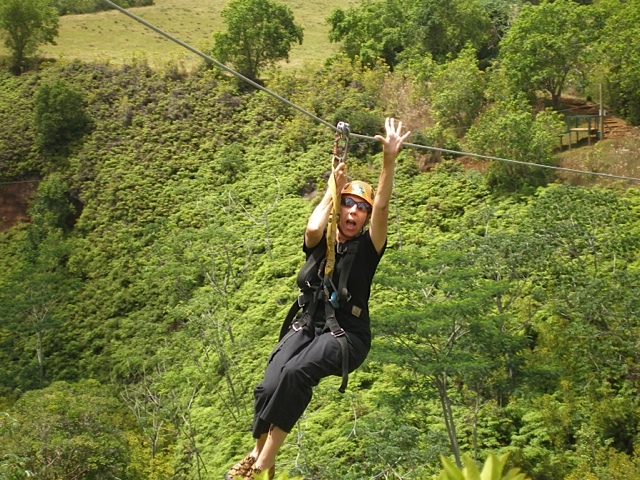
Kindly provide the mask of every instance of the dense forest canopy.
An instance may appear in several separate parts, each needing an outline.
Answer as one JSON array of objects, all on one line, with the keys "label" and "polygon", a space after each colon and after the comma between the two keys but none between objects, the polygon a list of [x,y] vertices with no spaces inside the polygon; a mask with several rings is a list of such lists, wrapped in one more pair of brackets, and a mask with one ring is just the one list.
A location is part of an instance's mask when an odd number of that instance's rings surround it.
[{"label": "dense forest canopy", "polygon": [[[640,477],[639,431],[640,185],[636,182],[538,167],[563,166],[636,178],[640,149],[632,136],[577,143],[572,152],[559,148],[566,97],[587,101],[602,87],[607,108],[632,123],[638,121],[639,1],[537,2],[454,0],[364,0],[356,5],[327,12],[330,40],[341,43],[342,53],[296,70],[264,67],[256,76],[269,89],[327,122],[348,121],[351,131],[368,137],[381,132],[385,116],[400,117],[413,132],[410,142],[436,149],[403,148],[397,163],[388,248],[377,273],[372,294],[373,350],[364,365],[351,376],[346,394],[337,393],[340,378],[328,379],[316,388],[312,403],[281,451],[277,471],[309,479],[432,478],[442,470],[441,455],[459,463],[464,455],[482,463],[489,455],[509,453],[508,466],[518,466],[533,480],[623,479]],[[0,196],[8,186],[37,184],[28,205],[29,222],[0,227],[0,477],[11,479],[197,479],[220,478],[231,463],[249,450],[253,387],[259,380],[285,314],[296,295],[295,276],[304,259],[301,237],[307,217],[326,187],[334,140],[332,131],[267,94],[207,65],[189,72],[176,63],[157,70],[142,60],[123,63],[66,61],[32,62],[17,76],[8,58],[0,74]],[[378,142],[352,138],[348,154],[348,175],[374,183],[382,160]],[[449,150],[478,153],[522,162],[509,163],[452,155]]]}]

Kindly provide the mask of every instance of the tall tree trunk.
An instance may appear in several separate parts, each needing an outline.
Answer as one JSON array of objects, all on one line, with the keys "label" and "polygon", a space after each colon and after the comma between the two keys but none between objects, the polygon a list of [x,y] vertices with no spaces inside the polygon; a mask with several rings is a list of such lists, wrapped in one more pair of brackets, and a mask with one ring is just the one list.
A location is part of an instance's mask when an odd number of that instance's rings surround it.
[{"label": "tall tree trunk", "polygon": [[451,403],[448,397],[447,386],[447,376],[446,371],[444,371],[434,377],[435,382],[437,387],[442,408],[445,425],[450,441],[451,447],[457,466],[462,467],[459,444],[458,443],[454,419],[453,413],[451,407]]}]

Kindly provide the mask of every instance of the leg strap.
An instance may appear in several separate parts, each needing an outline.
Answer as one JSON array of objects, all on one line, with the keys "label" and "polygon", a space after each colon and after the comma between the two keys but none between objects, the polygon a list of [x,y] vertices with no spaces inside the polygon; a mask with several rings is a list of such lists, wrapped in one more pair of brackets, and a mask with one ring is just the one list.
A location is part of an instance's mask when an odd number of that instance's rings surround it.
[{"label": "leg strap", "polygon": [[341,347],[342,363],[342,382],[339,388],[340,393],[344,393],[348,384],[349,364],[349,354],[348,341],[344,330],[340,326],[336,318],[334,309],[329,302],[325,302],[326,326],[330,328],[331,333],[338,341]]}]

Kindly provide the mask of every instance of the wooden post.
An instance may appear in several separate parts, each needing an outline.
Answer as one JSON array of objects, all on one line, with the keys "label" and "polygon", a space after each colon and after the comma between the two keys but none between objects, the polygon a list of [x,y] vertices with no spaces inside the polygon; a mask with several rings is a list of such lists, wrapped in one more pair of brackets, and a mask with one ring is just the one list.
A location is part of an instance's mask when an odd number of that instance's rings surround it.
[{"label": "wooden post", "polygon": [[599,85],[599,121],[598,132],[599,130],[598,136],[601,141],[604,137],[604,118],[603,97],[603,93],[602,82]]}]

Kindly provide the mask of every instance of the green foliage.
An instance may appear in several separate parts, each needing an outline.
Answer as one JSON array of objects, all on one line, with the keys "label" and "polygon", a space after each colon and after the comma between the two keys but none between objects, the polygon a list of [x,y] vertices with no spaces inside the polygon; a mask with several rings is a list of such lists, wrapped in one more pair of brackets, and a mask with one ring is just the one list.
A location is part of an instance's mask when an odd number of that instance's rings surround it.
[{"label": "green foliage", "polygon": [[47,43],[54,44],[58,31],[58,13],[48,0],[3,0],[0,4],[0,30],[5,38],[5,45],[11,52],[11,68],[15,74],[20,74],[27,66],[27,62],[37,51],[40,45]]},{"label": "green foliage", "polygon": [[[1,342],[9,348],[3,354],[2,392],[9,392],[15,388],[32,388],[43,387],[53,377],[64,378],[74,377],[73,372],[78,366],[64,362],[58,364],[55,357],[65,358],[74,347],[75,341],[70,343],[63,340],[67,317],[65,312],[66,302],[71,301],[78,285],[77,278],[68,268],[67,262],[72,249],[61,228],[55,225],[57,217],[54,212],[45,211],[34,215],[34,223],[30,226],[22,240],[17,264],[7,271],[0,297],[0,310],[6,325]],[[11,351],[21,354],[11,355]]]},{"label": "green foliage", "polygon": [[131,419],[115,397],[105,391],[105,387],[94,381],[85,381],[77,384],[57,382],[40,391],[27,392],[20,398],[4,420],[12,422],[2,432],[3,440],[0,444],[0,453],[5,471],[13,472],[14,478],[27,478],[33,476],[41,478],[67,478],[72,479],[103,478],[107,476],[117,476],[121,478],[136,478],[134,472],[127,472],[129,449],[136,437],[126,438],[131,425]]},{"label": "green foliage", "polygon": [[637,0],[626,2],[603,2],[600,6],[606,13],[607,17],[605,26],[598,46],[600,65],[604,66],[604,73],[600,78],[596,77],[594,80],[606,83],[609,95],[608,102],[615,111],[626,117],[635,125],[640,125],[640,104],[637,93],[640,86],[640,73],[637,67],[639,61],[638,54],[639,50],[640,26],[640,6]]},{"label": "green foliage", "polygon": [[498,56],[500,48],[501,41],[508,31],[516,17],[523,2],[510,0],[481,0],[479,3],[482,10],[487,14],[491,24],[491,27],[488,32],[488,40],[479,50],[478,57],[480,61],[480,66],[483,70],[494,62]]},{"label": "green foliage", "polygon": [[373,66],[381,58],[392,68],[400,61],[399,55],[406,48],[409,31],[407,13],[411,2],[406,0],[383,1],[375,0],[367,0],[357,7],[350,7],[345,10],[341,8],[333,10],[327,21],[330,26],[329,39],[333,42],[342,42],[342,50],[348,57],[353,59],[358,58],[364,65]]},{"label": "green foliage", "polygon": [[40,149],[46,151],[59,150],[72,140],[80,138],[86,131],[90,123],[89,117],[85,110],[84,99],[83,95],[71,87],[61,79],[56,79],[53,83],[41,85],[36,92],[34,100],[35,113],[34,120],[37,134],[36,142]]},{"label": "green foliage", "polygon": [[[450,253],[452,246],[445,244],[442,248],[427,254],[406,249],[395,253],[380,274],[382,284],[389,289],[390,298],[396,297],[397,304],[381,313],[385,319],[381,329],[389,338],[386,346],[393,360],[414,371],[419,380],[434,385],[439,395],[453,454],[459,459],[459,441],[451,409],[452,401],[448,385],[452,383],[475,393],[476,401],[482,403],[481,397],[499,396],[500,373],[506,366],[505,350],[515,357],[523,344],[510,331],[509,320],[492,300],[506,295],[507,283],[488,278],[473,262],[475,256],[468,252],[464,255]],[[518,376],[513,363],[511,375]],[[413,272],[410,280],[406,275],[407,270]]]},{"label": "green foliage", "polygon": [[[66,453],[72,438],[82,449],[84,462],[105,478],[116,469],[120,478],[152,479],[222,477],[229,465],[251,448],[252,388],[258,383],[284,314],[296,295],[295,276],[304,259],[301,247],[304,223],[327,182],[334,134],[261,92],[242,92],[235,83],[205,68],[188,75],[150,69],[143,61],[119,67],[73,62],[16,77],[0,76],[0,157],[6,178],[34,171],[46,172],[29,211],[33,221],[0,234],[0,391],[2,448],[12,446],[0,462],[0,475],[24,476],[38,460],[35,451],[16,447],[45,443],[19,429],[55,424],[56,437],[45,439]],[[339,377],[324,380],[315,391],[312,403],[278,457],[278,475],[354,480],[378,477],[429,478],[441,471],[439,456],[450,454],[453,438],[460,452],[478,459],[509,451],[511,461],[536,479],[633,477],[638,426],[637,381],[639,207],[637,190],[539,187],[533,195],[504,196],[488,184],[486,176],[456,160],[441,162],[426,171],[407,147],[398,158],[388,248],[372,290],[371,311],[375,340],[368,361],[351,375],[347,395],[336,393]],[[369,69],[340,54],[321,66],[308,66],[294,74],[275,72],[268,85],[323,118],[347,121],[357,133],[376,134],[389,112],[408,111],[412,123],[423,114],[404,102],[413,77],[377,63]],[[94,125],[74,147],[57,152],[55,167],[35,167],[33,107],[36,91],[60,79],[81,93]],[[493,78],[487,97],[498,109],[481,119],[488,135],[477,137],[505,155],[519,155],[516,145],[544,157],[555,120],[553,114],[532,115],[524,103],[504,103],[512,96]],[[348,159],[348,174],[375,182],[381,161],[379,143],[352,141]],[[91,440],[76,434],[72,423],[55,420],[38,398],[45,398],[69,419],[86,412],[108,435]],[[465,142],[439,124],[423,133],[424,143],[456,147]],[[471,53],[465,52],[459,62],[444,68],[476,79]],[[489,136],[495,122],[508,133],[497,142]],[[102,382],[95,390],[85,384],[88,377]],[[446,96],[445,77],[444,73],[438,91]],[[37,413],[24,419],[28,407]]]},{"label": "green foliage", "polygon": [[[458,136],[460,131],[454,130],[450,128],[445,128],[441,123],[437,123],[423,132],[416,132],[412,139],[416,143],[422,145],[428,145],[440,149],[456,151],[460,151],[461,149]],[[429,151],[429,162],[434,163],[444,159],[451,158],[450,154],[436,150]],[[437,162],[436,168],[440,168],[442,164]],[[452,162],[447,165],[455,167]]]},{"label": "green foliage", "polygon": [[[102,0],[54,0],[53,3],[57,9],[60,15],[93,13],[114,8]],[[154,0],[114,0],[114,3],[124,8],[148,6],[154,4]]]},{"label": "green foliage", "polygon": [[504,454],[499,457],[494,454],[490,454],[484,464],[481,472],[472,458],[465,456],[465,467],[461,470],[445,457],[441,457],[444,468],[442,472],[437,478],[440,480],[527,480],[528,478],[524,473],[520,473],[519,469],[515,468],[510,470],[503,475],[504,468],[507,462],[508,454]]},{"label": "green foliage", "polygon": [[288,60],[291,47],[296,42],[301,44],[303,40],[303,32],[302,27],[295,23],[293,13],[288,6],[269,0],[233,0],[227,4],[222,12],[222,16],[227,26],[227,32],[215,32],[213,36],[214,40],[212,55],[222,63],[230,62],[239,73],[252,80],[257,80],[260,72],[275,65],[279,61]]},{"label": "green foliage", "polygon": [[8,72],[1,71],[0,76],[0,177],[3,181],[26,178],[44,171],[44,159],[38,153],[34,145],[35,132],[33,122],[33,86],[19,77],[15,77]]},{"label": "green foliage", "polygon": [[423,1],[417,0],[412,2],[410,13],[412,36],[415,42],[408,56],[430,55],[435,61],[442,62],[455,57],[464,49],[468,47],[477,51],[487,44],[489,31],[491,27],[490,18],[479,2],[472,0],[435,0]]},{"label": "green foliage", "polygon": [[442,63],[448,58],[455,57],[468,45],[475,49],[480,49],[486,42],[490,23],[487,15],[476,1],[441,0],[420,1],[412,0],[393,0],[389,1],[367,0],[359,6],[346,9],[335,9],[327,19],[331,27],[329,37],[332,42],[343,42],[342,49],[350,58],[360,58],[365,65],[371,65],[381,57],[390,67],[394,67],[402,60],[428,56]]},{"label": "green foliage", "polygon": [[55,235],[69,230],[71,226],[71,220],[75,210],[69,199],[68,186],[63,178],[58,174],[54,174],[41,182],[35,197],[29,209],[31,223],[27,229],[27,239],[31,246],[30,251],[36,251],[41,243],[50,235]]},{"label": "green foliage", "polygon": [[484,75],[477,67],[476,52],[472,49],[468,49],[461,52],[457,58],[439,68],[433,79],[431,97],[431,102],[434,119],[445,128],[450,128],[456,131],[458,137],[463,137],[467,129],[473,122],[483,104],[484,96]]},{"label": "green foliage", "polygon": [[[543,240],[548,250],[544,257],[554,259],[544,267],[546,287],[555,299],[540,296],[546,307],[539,313],[546,321],[540,324],[540,341],[550,342],[550,349],[559,354],[554,360],[564,369],[569,369],[573,381],[588,383],[592,373],[591,365],[615,378],[625,377],[627,362],[618,363],[612,358],[634,358],[636,354],[629,343],[637,328],[626,321],[639,307],[631,293],[638,283],[637,272],[625,268],[631,260],[627,253],[639,242],[636,235],[619,236],[618,229],[630,222],[628,206],[604,191],[563,188],[551,189],[543,194],[529,215],[538,226],[532,231],[532,235]],[[576,360],[585,357],[591,358],[589,364]],[[561,331],[569,334],[558,335]]]},{"label": "green foliage", "polygon": [[571,0],[560,0],[551,2],[544,1],[539,5],[524,5],[517,18],[500,44],[500,60],[506,74],[517,88],[534,98],[536,90],[545,90],[550,95],[554,105],[558,106],[565,81],[569,73],[579,68],[589,47],[598,37],[599,33],[591,20],[593,7],[583,6]]},{"label": "green foliage", "polygon": [[[562,128],[558,114],[548,111],[541,112],[534,116],[525,109],[523,101],[512,100],[497,102],[479,116],[478,120],[469,130],[465,139],[471,151],[482,154],[519,162],[536,163],[544,165],[552,165],[554,161],[553,153],[557,143],[557,134]],[[512,162],[496,161],[490,165],[488,180],[490,184],[509,191],[515,191],[546,184],[551,177],[549,170],[531,167]]]}]

